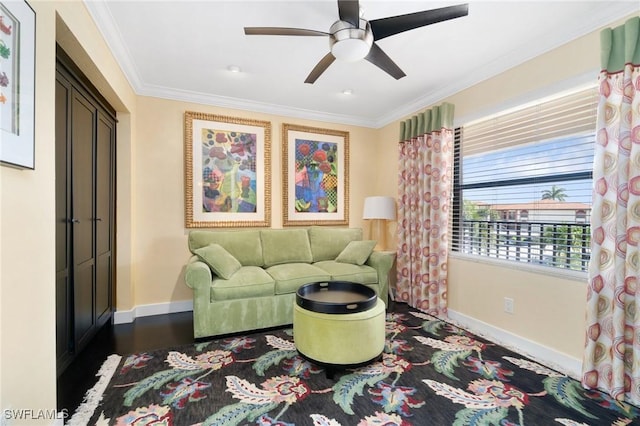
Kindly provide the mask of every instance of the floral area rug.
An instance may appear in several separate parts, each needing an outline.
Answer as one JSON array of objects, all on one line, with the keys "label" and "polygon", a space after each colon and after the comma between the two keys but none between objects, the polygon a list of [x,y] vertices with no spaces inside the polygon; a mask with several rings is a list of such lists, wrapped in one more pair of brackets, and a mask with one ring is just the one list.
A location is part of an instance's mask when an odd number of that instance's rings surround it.
[{"label": "floral area rug", "polygon": [[386,315],[386,349],[380,359],[360,368],[338,370],[330,380],[323,368],[300,357],[295,348],[291,328],[224,338],[166,350],[124,356],[109,374],[102,378],[103,395],[92,397],[96,409],[84,419],[72,418],[72,422],[102,425],[309,425],[317,426],[420,425],[616,425],[639,424],[639,408],[614,401],[602,393],[584,390],[577,381],[452,325],[411,309]]}]

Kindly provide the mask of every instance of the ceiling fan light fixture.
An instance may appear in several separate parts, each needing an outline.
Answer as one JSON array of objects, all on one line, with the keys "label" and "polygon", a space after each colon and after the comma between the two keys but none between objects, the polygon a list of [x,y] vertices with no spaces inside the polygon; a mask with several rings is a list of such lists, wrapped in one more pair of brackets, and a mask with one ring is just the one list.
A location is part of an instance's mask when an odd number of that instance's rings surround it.
[{"label": "ceiling fan light fixture", "polygon": [[343,21],[338,21],[333,24],[330,30],[330,44],[331,52],[335,58],[349,62],[354,62],[365,58],[368,54],[373,43],[373,35],[371,31],[369,23],[363,19],[360,19],[360,24],[357,29],[347,22]]}]

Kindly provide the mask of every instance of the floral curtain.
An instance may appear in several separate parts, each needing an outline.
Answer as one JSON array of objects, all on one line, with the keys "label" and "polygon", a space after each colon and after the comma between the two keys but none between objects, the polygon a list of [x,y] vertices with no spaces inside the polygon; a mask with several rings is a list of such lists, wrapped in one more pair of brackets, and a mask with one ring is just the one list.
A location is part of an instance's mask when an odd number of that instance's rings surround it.
[{"label": "floral curtain", "polygon": [[597,116],[597,133],[593,177],[594,184],[592,218],[592,249],[589,271],[586,323],[586,339],[582,383],[587,388],[599,388],[618,400],[640,405],[640,316],[638,312],[640,297],[638,286],[640,271],[640,17],[634,17],[619,27],[601,31],[602,70],[599,76],[600,97]]},{"label": "floral curtain", "polygon": [[447,270],[449,227],[449,213],[452,184],[453,142],[453,105],[445,103],[415,116],[400,124],[399,160],[397,276],[396,299],[435,316],[446,317],[447,307]]}]

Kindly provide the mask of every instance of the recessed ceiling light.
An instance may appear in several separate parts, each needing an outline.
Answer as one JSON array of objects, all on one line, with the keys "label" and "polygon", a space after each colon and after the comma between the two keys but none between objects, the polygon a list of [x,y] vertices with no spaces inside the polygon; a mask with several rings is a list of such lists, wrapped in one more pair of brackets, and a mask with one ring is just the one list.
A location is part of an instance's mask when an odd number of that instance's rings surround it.
[{"label": "recessed ceiling light", "polygon": [[227,67],[228,70],[233,73],[239,73],[241,70],[239,66],[235,65],[231,65]]},{"label": "recessed ceiling light", "polygon": [[347,95],[351,95],[353,94],[353,90],[351,89],[344,89],[342,92],[342,94]]}]

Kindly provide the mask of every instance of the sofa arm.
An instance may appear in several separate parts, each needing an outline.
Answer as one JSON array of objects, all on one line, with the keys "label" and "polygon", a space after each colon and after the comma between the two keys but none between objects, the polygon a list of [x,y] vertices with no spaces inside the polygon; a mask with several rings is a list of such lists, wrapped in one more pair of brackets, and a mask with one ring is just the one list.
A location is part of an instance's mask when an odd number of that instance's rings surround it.
[{"label": "sofa arm", "polygon": [[389,251],[374,251],[369,257],[365,264],[376,269],[378,277],[378,282],[380,290],[379,297],[387,304],[389,289],[389,274],[395,261],[396,253]]},{"label": "sofa arm", "polygon": [[186,267],[185,278],[186,285],[193,289],[195,293],[194,298],[205,289],[208,292],[213,278],[211,270],[208,265],[201,261],[194,255],[189,261]]}]

